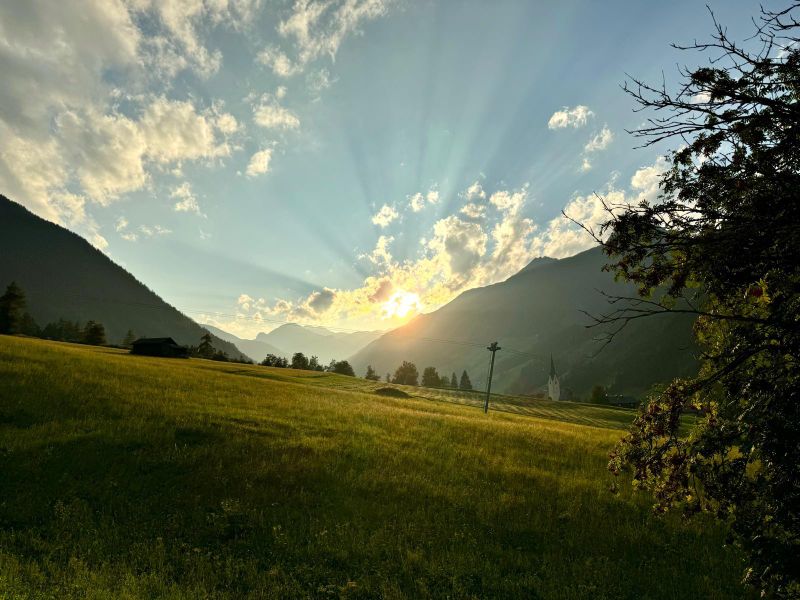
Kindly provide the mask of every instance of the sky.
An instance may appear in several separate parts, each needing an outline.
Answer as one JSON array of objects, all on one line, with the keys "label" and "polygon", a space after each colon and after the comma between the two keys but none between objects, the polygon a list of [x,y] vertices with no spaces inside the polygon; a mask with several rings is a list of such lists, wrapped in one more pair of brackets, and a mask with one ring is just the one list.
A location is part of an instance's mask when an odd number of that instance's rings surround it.
[{"label": "sky", "polygon": [[[33,0],[0,4],[0,192],[43,217],[79,233],[168,301],[194,318],[248,338],[288,321],[348,329],[389,329],[439,307],[467,289],[504,280],[538,256],[567,257],[592,246],[592,239],[561,213],[596,229],[605,218],[600,198],[616,204],[655,198],[669,145],[646,147],[628,133],[647,118],[620,88],[627,74],[658,83],[676,84],[679,65],[699,65],[706,59],[669,46],[707,38],[713,24],[703,2],[584,1],[356,0]],[[755,3],[726,0],[709,4],[734,37],[750,33]]]}]

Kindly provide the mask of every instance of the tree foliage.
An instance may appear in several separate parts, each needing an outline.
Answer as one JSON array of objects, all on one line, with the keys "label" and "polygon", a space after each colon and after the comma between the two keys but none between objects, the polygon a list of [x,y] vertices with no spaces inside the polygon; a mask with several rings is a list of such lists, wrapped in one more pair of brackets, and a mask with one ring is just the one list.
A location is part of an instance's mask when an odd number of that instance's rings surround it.
[{"label": "tree foliage", "polygon": [[461,376],[459,386],[458,386],[460,390],[471,391],[473,388],[471,381],[465,369]]},{"label": "tree foliage", "polygon": [[121,344],[123,348],[132,348],[133,342],[137,339],[135,334],[132,329],[128,329],[127,333],[123,339]]},{"label": "tree foliage", "polygon": [[441,384],[441,380],[436,368],[434,367],[427,367],[423,370],[422,379],[422,386],[427,387],[439,387]]},{"label": "tree foliage", "polygon": [[347,360],[341,360],[339,361],[333,360],[329,368],[330,371],[338,374],[355,377],[355,371]]},{"label": "tree foliage", "polygon": [[0,298],[0,333],[10,334],[21,333],[21,329],[25,306],[25,296],[23,291],[13,280],[7,287],[5,293]]},{"label": "tree foliage", "polygon": [[[770,596],[800,597],[800,318],[800,71],[800,1],[780,11],[762,10],[756,35],[742,44],[734,42],[716,21],[712,41],[679,48],[711,53],[708,65],[683,71],[683,83],[675,93],[634,79],[624,87],[645,108],[655,114],[635,135],[643,137],[646,145],[673,139],[678,149],[670,153],[658,200],[630,206],[606,206],[610,216],[599,236],[610,259],[608,269],[638,286],[639,298],[627,303],[617,302],[613,311],[600,317],[598,322],[624,325],[636,319],[667,312],[696,313],[695,334],[702,350],[700,372],[694,378],[677,380],[651,398],[611,457],[611,471],[632,470],[634,484],[653,491],[659,512],[680,506],[687,514],[709,511],[728,523],[734,539],[745,551],[750,562],[744,578]],[[681,416],[691,409],[702,416],[688,434],[681,427]]]},{"label": "tree foliage", "polygon": [[205,332],[203,336],[201,336],[201,342],[197,349],[197,355],[202,358],[210,359],[214,357],[216,351],[212,343],[212,338],[209,332]]},{"label": "tree foliage", "polygon": [[259,363],[263,366],[281,368],[288,368],[289,364],[288,360],[284,357],[281,357],[270,353]]},{"label": "tree foliage", "polygon": [[106,335],[105,328],[102,323],[96,322],[90,319],[83,328],[82,341],[83,343],[91,345],[106,345]]},{"label": "tree foliage", "polygon": [[293,354],[291,362],[291,366],[293,369],[308,370],[309,366],[309,359],[301,352],[297,352]]},{"label": "tree foliage", "polygon": [[609,404],[609,399],[608,392],[604,386],[600,385],[595,385],[592,389],[590,397],[590,402],[597,404]]},{"label": "tree foliage", "polygon": [[366,370],[365,379],[372,381],[377,381],[381,378],[379,376],[371,365],[368,365]]},{"label": "tree foliage", "polygon": [[391,382],[397,384],[411,385],[415,386],[419,385],[419,374],[415,364],[404,360],[403,362],[396,370]]}]

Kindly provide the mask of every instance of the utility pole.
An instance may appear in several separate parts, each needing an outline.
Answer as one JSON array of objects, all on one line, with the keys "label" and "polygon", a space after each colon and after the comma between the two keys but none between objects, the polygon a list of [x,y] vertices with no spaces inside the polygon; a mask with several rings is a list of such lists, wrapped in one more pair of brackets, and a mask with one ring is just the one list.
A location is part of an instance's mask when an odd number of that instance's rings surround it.
[{"label": "utility pole", "polygon": [[492,353],[491,358],[488,380],[486,396],[484,408],[484,412],[488,413],[489,402],[490,396],[492,377],[493,373],[493,369],[495,358],[495,353],[501,349],[496,341],[491,343],[492,344],[486,348]]}]

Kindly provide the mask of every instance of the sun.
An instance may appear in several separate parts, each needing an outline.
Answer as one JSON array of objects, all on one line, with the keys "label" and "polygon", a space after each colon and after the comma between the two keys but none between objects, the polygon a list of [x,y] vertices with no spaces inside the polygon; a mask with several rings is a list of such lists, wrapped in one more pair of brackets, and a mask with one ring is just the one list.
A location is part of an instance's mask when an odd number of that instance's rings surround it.
[{"label": "sun", "polygon": [[383,304],[384,317],[388,318],[397,317],[402,318],[406,317],[411,311],[418,312],[421,308],[421,302],[418,294],[399,290],[392,295],[388,301]]}]

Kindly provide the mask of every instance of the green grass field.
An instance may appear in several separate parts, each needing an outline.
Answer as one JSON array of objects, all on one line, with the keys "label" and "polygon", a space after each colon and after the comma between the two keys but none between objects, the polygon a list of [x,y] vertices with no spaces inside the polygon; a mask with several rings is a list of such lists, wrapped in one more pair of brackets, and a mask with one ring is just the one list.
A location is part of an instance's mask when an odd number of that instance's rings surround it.
[{"label": "green grass field", "polygon": [[163,360],[132,356],[116,350],[0,336],[0,598],[650,598],[749,598],[738,582],[742,564],[733,550],[723,546],[724,532],[709,523],[652,517],[647,496],[634,494],[624,482],[613,495],[605,457],[633,413],[624,410],[506,398],[487,416],[477,407],[478,398],[406,387],[417,398],[393,399],[371,393],[383,385],[341,376],[192,360]]}]

